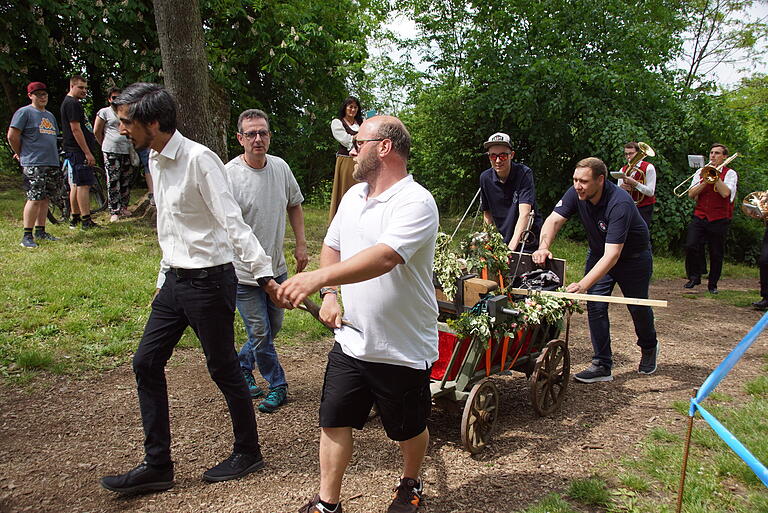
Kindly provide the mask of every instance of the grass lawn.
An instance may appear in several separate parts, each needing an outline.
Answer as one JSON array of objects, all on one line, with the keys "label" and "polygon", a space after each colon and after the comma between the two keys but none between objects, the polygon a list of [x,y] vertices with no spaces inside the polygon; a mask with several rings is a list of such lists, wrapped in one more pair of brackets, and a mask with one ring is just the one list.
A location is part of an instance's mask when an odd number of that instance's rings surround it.
[{"label": "grass lawn", "polygon": [[[126,361],[137,346],[148,315],[161,255],[153,227],[143,222],[128,220],[110,224],[103,213],[96,219],[104,228],[87,232],[49,224],[48,231],[62,240],[30,249],[20,248],[22,195],[18,190],[0,191],[0,257],[4,278],[0,287],[0,377],[11,383],[27,383],[40,371],[75,375],[104,369]],[[326,336],[329,331],[303,311],[288,311],[278,344],[296,344]],[[319,254],[327,214],[325,210],[309,208],[306,214],[310,255]],[[199,344],[189,329],[180,343],[183,348]],[[238,317],[235,324],[237,341],[243,342],[246,334]],[[287,241],[288,268],[294,268],[293,241]],[[136,191],[137,198],[146,191]],[[309,267],[317,265],[316,257]]]}]

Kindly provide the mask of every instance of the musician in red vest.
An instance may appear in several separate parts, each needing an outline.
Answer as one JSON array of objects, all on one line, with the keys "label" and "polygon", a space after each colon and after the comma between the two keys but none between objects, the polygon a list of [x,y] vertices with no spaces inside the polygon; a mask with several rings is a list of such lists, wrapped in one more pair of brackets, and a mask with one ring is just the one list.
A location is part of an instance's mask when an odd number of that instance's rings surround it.
[{"label": "musician in red vest", "polygon": [[[656,170],[652,163],[641,161],[631,170],[627,170],[628,165],[623,166],[620,171],[628,177],[624,178],[619,178],[617,183],[619,187],[627,191],[635,202],[641,216],[646,223],[650,231],[652,220],[654,206],[656,202],[655,192],[656,180]],[[641,149],[637,142],[628,142],[624,147],[624,155],[629,163]]]},{"label": "musician in red vest", "polygon": [[[701,283],[701,271],[703,258],[704,244],[708,244],[709,248],[710,267],[708,278],[708,292],[717,295],[717,285],[722,269],[725,241],[732,216],[738,178],[736,171],[724,166],[713,183],[701,179],[701,169],[694,175],[688,195],[696,201],[692,220],[688,227],[686,242],[686,270],[688,281],[683,287],[690,289]],[[721,144],[713,144],[710,151],[710,165],[717,167],[723,164],[729,154],[728,148]]]}]

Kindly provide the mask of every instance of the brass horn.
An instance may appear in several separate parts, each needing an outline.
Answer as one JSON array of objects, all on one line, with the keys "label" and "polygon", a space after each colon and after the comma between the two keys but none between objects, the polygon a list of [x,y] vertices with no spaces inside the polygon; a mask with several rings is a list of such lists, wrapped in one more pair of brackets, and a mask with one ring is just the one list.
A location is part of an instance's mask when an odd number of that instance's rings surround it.
[{"label": "brass horn", "polygon": [[763,221],[768,221],[768,191],[757,191],[749,194],[744,198],[741,207],[742,212],[749,217]]},{"label": "brass horn", "polygon": [[[638,166],[641,161],[645,158],[655,156],[655,151],[647,144],[643,142],[637,142],[640,149],[629,162],[626,167],[625,176],[629,177],[631,173],[640,173],[640,180],[636,181],[645,184],[645,173]],[[636,190],[633,190],[631,195],[635,203],[636,204],[640,203],[643,199],[645,195]]]},{"label": "brass horn", "polygon": [[697,173],[700,173],[701,180],[711,184],[716,182],[719,175],[724,167],[740,155],[736,152],[717,167],[713,166],[711,161],[705,166],[699,169],[683,181],[673,189],[673,193],[678,197],[684,197],[691,189],[700,184],[692,184],[680,193],[678,190],[692,180]]}]

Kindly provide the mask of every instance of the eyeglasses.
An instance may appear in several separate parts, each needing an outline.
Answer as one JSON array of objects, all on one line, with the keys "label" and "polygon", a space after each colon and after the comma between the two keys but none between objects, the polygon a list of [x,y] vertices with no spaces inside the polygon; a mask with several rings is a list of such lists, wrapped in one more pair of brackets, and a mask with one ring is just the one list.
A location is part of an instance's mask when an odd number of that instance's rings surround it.
[{"label": "eyeglasses", "polygon": [[634,151],[630,151],[632,152],[624,152],[624,156],[627,157],[633,157],[638,152]]},{"label": "eyeglasses", "polygon": [[359,152],[365,142],[381,141],[385,140],[384,138],[374,139],[358,139],[354,136],[353,135],[352,141],[353,147],[356,152]]},{"label": "eyeglasses", "polygon": [[257,130],[259,131],[243,132],[238,133],[247,140],[252,140],[259,136],[263,139],[270,137],[270,131],[266,130]]},{"label": "eyeglasses", "polygon": [[489,159],[492,161],[498,160],[502,162],[506,161],[510,158],[511,154],[512,153],[505,152],[501,153],[488,153]]}]

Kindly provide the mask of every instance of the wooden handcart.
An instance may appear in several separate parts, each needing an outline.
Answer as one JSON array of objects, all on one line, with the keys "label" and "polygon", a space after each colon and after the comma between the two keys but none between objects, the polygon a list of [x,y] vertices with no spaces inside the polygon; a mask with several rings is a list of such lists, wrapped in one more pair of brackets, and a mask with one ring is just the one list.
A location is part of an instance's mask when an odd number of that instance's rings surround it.
[{"label": "wooden handcart", "polygon": [[[542,324],[520,328],[510,336],[493,330],[486,344],[469,338],[459,339],[445,322],[439,322],[439,360],[433,365],[431,377],[431,394],[435,405],[464,402],[461,424],[461,437],[464,448],[474,454],[483,451],[491,437],[497,420],[501,398],[497,388],[490,376],[515,371],[524,373],[529,380],[530,397],[533,408],[539,415],[546,416],[558,410],[563,402],[570,379],[570,354],[568,346],[570,314],[566,314],[560,323],[553,325]],[[469,275],[458,279],[456,298],[449,302],[440,289],[436,289],[441,319],[454,318],[472,307],[485,296],[487,311],[498,325],[509,315],[517,314],[516,310],[508,308],[509,298],[504,295],[496,295],[488,299],[499,286],[496,282]],[[522,254],[519,268],[521,273],[534,268],[529,256]],[[563,282],[565,272],[565,262],[559,259],[553,269]],[[564,327],[565,337],[559,338]]]}]

